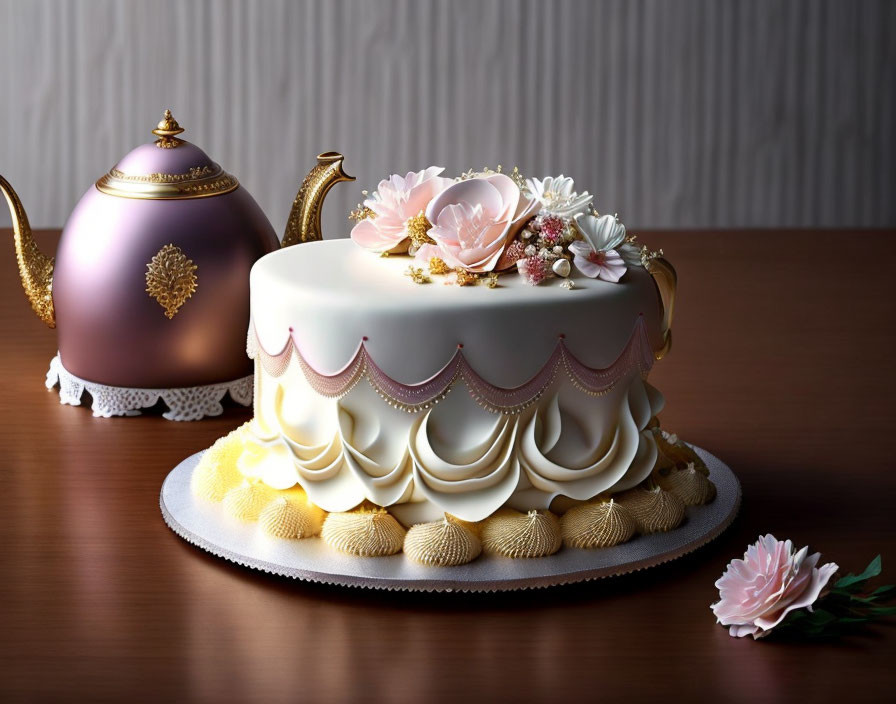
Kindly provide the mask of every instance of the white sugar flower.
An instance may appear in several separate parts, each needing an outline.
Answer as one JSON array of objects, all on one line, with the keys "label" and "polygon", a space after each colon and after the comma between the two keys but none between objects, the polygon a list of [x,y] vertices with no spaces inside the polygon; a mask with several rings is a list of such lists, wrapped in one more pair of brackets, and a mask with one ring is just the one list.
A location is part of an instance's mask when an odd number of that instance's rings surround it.
[{"label": "white sugar flower", "polygon": [[586,276],[613,282],[618,282],[626,270],[626,262],[617,250],[625,243],[625,226],[612,215],[597,216],[586,214],[579,214],[575,219],[576,225],[585,240],[572,242],[569,247],[574,256],[574,264]]},{"label": "white sugar flower", "polygon": [[542,180],[533,178],[525,181],[530,194],[542,205],[542,211],[564,218],[574,218],[578,213],[583,213],[594,197],[586,191],[581,194],[574,192],[574,179],[561,175],[557,177],[547,177]]}]

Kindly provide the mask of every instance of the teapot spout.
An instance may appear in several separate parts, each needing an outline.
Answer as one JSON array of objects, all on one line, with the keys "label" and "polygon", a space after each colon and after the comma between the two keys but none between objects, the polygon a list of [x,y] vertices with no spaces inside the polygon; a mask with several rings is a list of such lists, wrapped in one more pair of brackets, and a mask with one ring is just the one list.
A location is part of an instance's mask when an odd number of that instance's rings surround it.
[{"label": "teapot spout", "polygon": [[301,242],[308,242],[322,239],[320,218],[324,199],[329,190],[338,182],[356,180],[343,170],[344,155],[334,152],[324,152],[317,157],[318,163],[307,175],[301,185],[290,213],[282,243],[282,248]]},{"label": "teapot spout", "polygon": [[33,238],[29,222],[21,201],[15,191],[6,179],[0,176],[0,188],[8,203],[14,231],[14,240],[19,272],[25,292],[33,309],[40,319],[51,328],[55,328],[55,313],[52,295],[52,284],[54,265],[54,259],[42,254]]}]

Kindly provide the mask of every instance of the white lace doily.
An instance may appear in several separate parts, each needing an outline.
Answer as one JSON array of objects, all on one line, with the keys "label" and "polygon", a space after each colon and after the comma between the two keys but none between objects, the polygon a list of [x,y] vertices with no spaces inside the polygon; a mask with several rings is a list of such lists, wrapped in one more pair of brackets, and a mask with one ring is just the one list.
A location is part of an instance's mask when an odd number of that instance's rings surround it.
[{"label": "white lace doily", "polygon": [[51,390],[58,382],[60,403],[79,406],[85,390],[92,398],[93,416],[103,417],[140,415],[142,409],[153,407],[160,399],[169,409],[161,415],[168,420],[181,421],[199,420],[207,416],[217,416],[223,412],[222,400],[227,393],[236,402],[244,406],[251,405],[253,398],[253,375],[223,383],[174,389],[151,389],[108,386],[84,380],[68,372],[63,366],[58,354],[51,360],[46,379],[46,387]]}]

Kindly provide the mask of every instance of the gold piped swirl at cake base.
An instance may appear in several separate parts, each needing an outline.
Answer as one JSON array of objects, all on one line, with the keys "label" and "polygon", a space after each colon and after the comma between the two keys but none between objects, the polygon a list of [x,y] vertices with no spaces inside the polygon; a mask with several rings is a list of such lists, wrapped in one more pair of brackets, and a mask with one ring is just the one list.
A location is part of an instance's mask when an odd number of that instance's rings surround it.
[{"label": "gold piped swirl at cake base", "polygon": [[221,502],[229,491],[243,482],[243,476],[237,468],[237,461],[242,451],[249,421],[225,436],[217,440],[202,456],[191,477],[191,487],[194,495],[212,502]]},{"label": "gold piped swirl at cake base", "polygon": [[228,491],[223,500],[223,507],[228,514],[238,519],[248,521],[257,521],[262,511],[277,495],[277,491],[258,481],[244,480],[240,485]]},{"label": "gold piped swirl at cake base", "polygon": [[318,535],[321,531],[326,515],[324,511],[309,501],[305,492],[300,487],[279,492],[276,498],[266,505],[259,515],[259,525],[263,531],[275,537],[286,539],[302,539]]},{"label": "gold piped swirl at cake base", "polygon": [[563,546],[588,549],[608,548],[628,541],[637,533],[645,534],[673,530],[685,519],[686,506],[697,506],[714,501],[716,490],[703,463],[676,464],[696,453],[674,436],[653,427],[660,454],[650,480],[636,488],[610,497],[605,495],[570,507],[561,518],[549,510],[516,511],[505,507],[479,523],[469,523],[447,513],[440,521],[418,524],[407,530],[385,509],[366,501],[353,511],[328,514],[311,502],[301,486],[275,491],[257,478],[243,476],[238,467],[238,459],[253,445],[247,441],[251,420],[215,442],[202,456],[191,478],[192,493],[201,499],[222,503],[227,514],[244,521],[258,521],[260,530],[279,539],[301,539],[320,535],[329,546],[348,554],[367,557],[392,555],[404,550],[409,559],[427,566],[454,566],[469,563],[483,553],[518,559],[549,556]]},{"label": "gold piped swirl at cake base", "polygon": [[564,543],[568,547],[591,549],[611,547],[625,542],[631,539],[637,531],[638,526],[630,511],[612,498],[588,502],[569,509],[561,518],[561,531]]},{"label": "gold piped swirl at cake base", "polygon": [[330,513],[323,524],[321,536],[328,545],[342,552],[363,557],[371,557],[392,555],[402,550],[406,531],[388,512],[380,508],[373,509],[364,507],[350,512]]},{"label": "gold piped swirl at cake base", "polygon": [[692,463],[698,471],[708,476],[708,469],[703,461],[692,448],[679,439],[677,435],[663,430],[657,425],[651,429],[657,446],[658,454],[656,469],[682,468]]},{"label": "gold piped swirl at cake base", "polygon": [[526,513],[503,508],[484,521],[482,529],[482,545],[485,552],[512,558],[531,558],[552,555],[560,549],[562,542],[559,519],[552,512],[543,510],[532,510]]},{"label": "gold piped swirl at cake base", "polygon": [[683,501],[676,495],[664,490],[660,486],[653,485],[644,488],[639,487],[625,492],[617,497],[618,502],[630,512],[635,521],[639,533],[646,534],[669,531],[679,526],[685,518],[685,506]]},{"label": "gold piped swirl at cake base", "polygon": [[477,558],[482,550],[481,542],[477,535],[466,523],[446,514],[442,520],[434,522],[418,524],[411,527],[405,536],[403,548],[406,555],[416,562],[429,566],[454,566],[468,563]]},{"label": "gold piped swirl at cake base", "polygon": [[693,506],[702,505],[712,502],[716,496],[716,487],[706,475],[698,470],[693,463],[689,463],[685,468],[657,472],[656,482],[664,489],[678,496],[686,506]]}]

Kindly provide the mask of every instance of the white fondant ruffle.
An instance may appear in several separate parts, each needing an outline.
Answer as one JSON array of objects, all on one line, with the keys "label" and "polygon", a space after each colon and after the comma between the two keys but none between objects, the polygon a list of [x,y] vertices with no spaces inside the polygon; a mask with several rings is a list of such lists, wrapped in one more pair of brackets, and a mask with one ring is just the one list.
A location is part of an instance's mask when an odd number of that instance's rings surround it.
[{"label": "white fondant ruffle", "polygon": [[596,396],[582,392],[574,379],[557,378],[532,407],[518,414],[488,412],[467,393],[450,394],[430,407],[411,414],[385,404],[368,383],[359,384],[340,399],[326,399],[311,389],[294,362],[280,378],[271,378],[258,368],[262,395],[245,452],[239,462],[240,470],[280,490],[299,483],[313,503],[328,511],[346,511],[366,499],[382,507],[413,502],[431,506],[423,515],[436,516],[446,512],[468,521],[479,521],[506,505],[518,508],[548,508],[556,497],[584,500],[606,491],[619,491],[636,485],[649,475],[656,459],[656,445],[646,425],[662,406],[662,396],[633,371],[607,394]]}]

